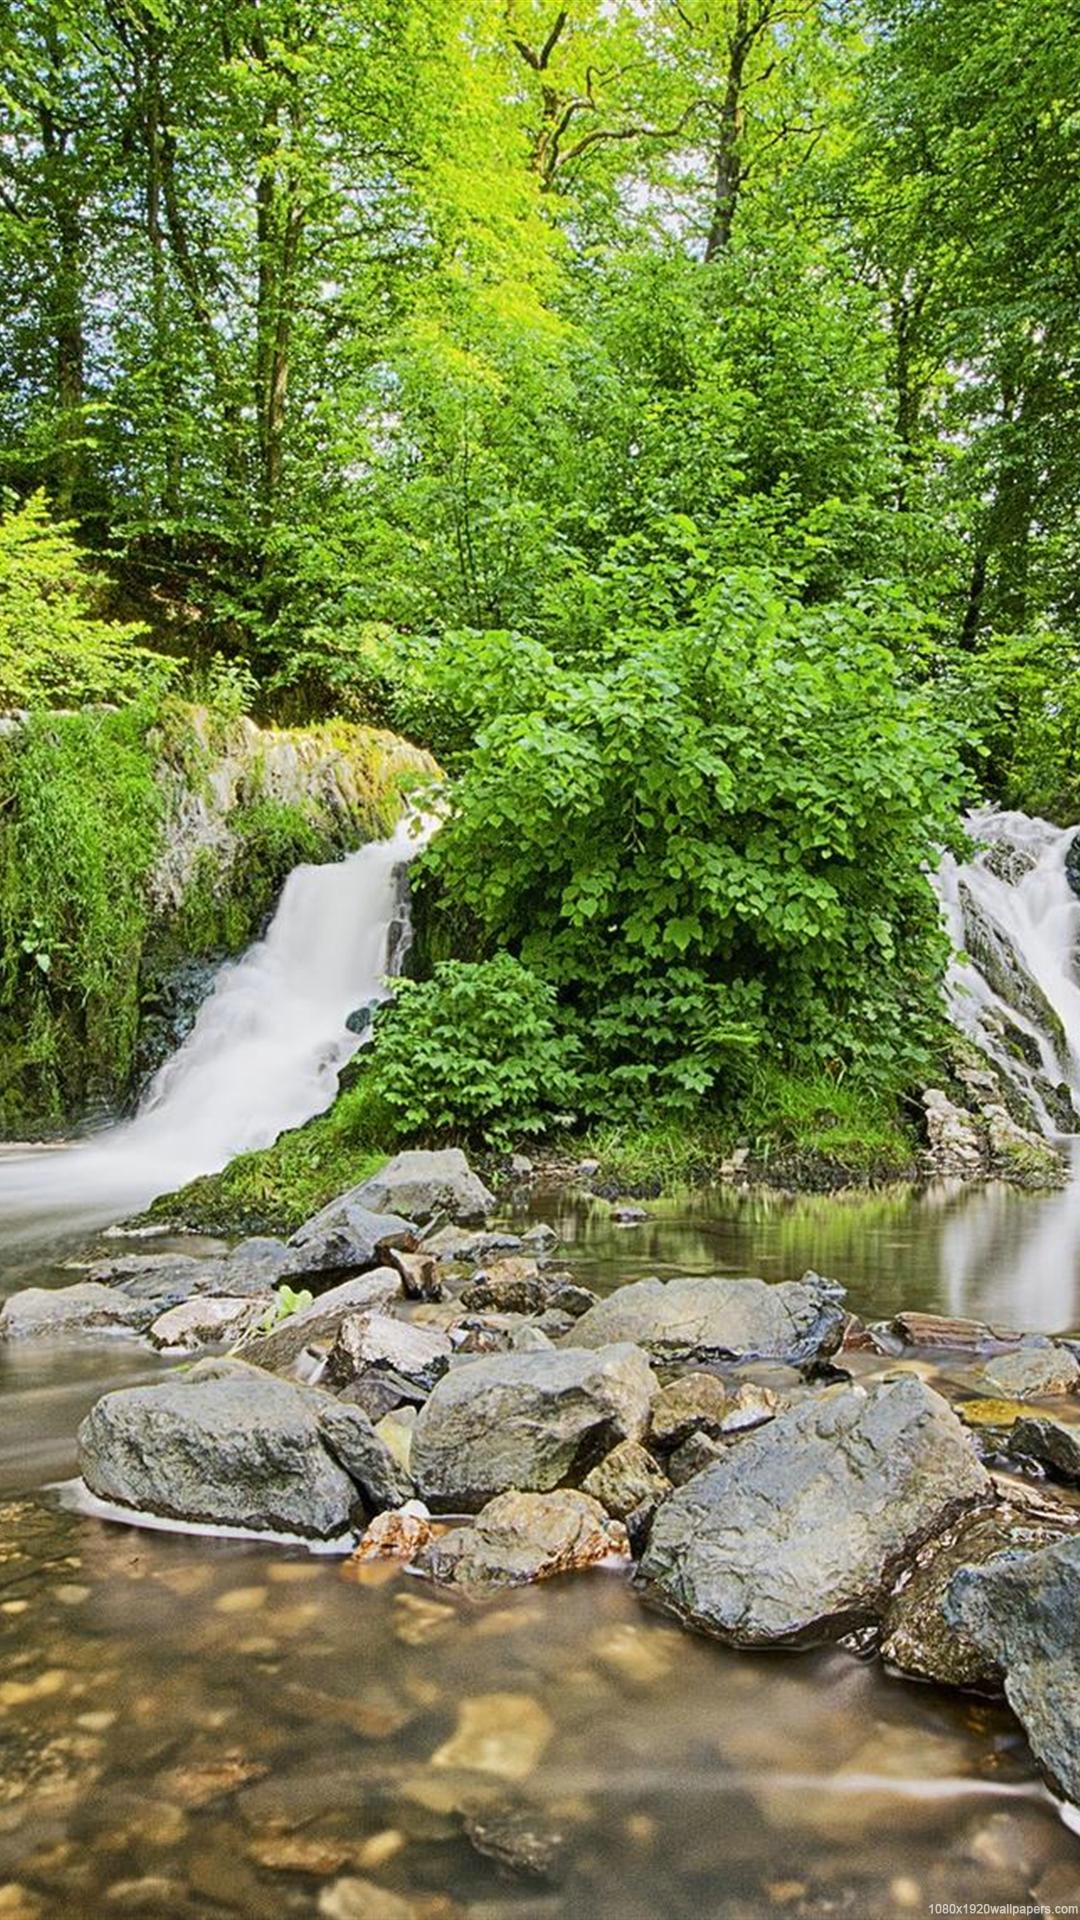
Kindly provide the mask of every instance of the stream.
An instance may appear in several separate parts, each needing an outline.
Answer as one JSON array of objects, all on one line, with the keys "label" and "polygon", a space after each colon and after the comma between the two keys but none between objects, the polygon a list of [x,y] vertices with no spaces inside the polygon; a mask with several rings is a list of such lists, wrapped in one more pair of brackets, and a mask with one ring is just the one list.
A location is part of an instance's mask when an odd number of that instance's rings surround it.
[{"label": "stream", "polygon": [[[157,1376],[170,1364],[131,1339],[0,1346],[0,1916],[12,1920],[91,1920],[122,1913],[201,1920],[324,1915],[329,1920],[754,1920],[766,1915],[877,1920],[938,1910],[1080,1911],[1080,1840],[1041,1781],[1016,1720],[995,1702],[897,1680],[845,1648],[767,1657],[732,1653],[644,1611],[619,1574],[600,1571],[519,1591],[484,1609],[465,1608],[392,1564],[357,1569],[298,1548],[106,1524],[66,1508],[54,1488],[73,1474],[76,1425],[103,1390]],[[785,1280],[812,1266],[845,1283],[853,1309],[876,1319],[913,1307],[1054,1331],[1080,1327],[1080,1161],[1069,1186],[1049,1195],[957,1184],[829,1197],[708,1192],[650,1203],[646,1221],[619,1226],[604,1202],[563,1191],[532,1194],[506,1225],[549,1219],[559,1233],[558,1263],[601,1292],[649,1273],[752,1273]],[[66,1280],[47,1245],[114,1215],[73,1153],[0,1159],[0,1247],[8,1234],[8,1285]],[[302,1065],[315,1111],[335,1038],[320,1027]],[[1039,1085],[1076,1078],[1051,1039],[1026,1070]],[[995,989],[978,993],[977,1019],[998,1018]],[[115,1134],[84,1153],[117,1155]]]}]

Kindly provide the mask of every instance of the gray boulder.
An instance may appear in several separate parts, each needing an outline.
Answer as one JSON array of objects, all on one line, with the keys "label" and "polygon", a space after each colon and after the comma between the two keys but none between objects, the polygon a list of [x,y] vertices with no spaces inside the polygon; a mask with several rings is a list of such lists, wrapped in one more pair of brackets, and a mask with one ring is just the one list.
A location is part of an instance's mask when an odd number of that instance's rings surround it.
[{"label": "gray boulder", "polygon": [[259,1296],[206,1296],[183,1302],[169,1309],[153,1322],[149,1330],[150,1343],[158,1349],[190,1352],[214,1343],[237,1340],[258,1326],[264,1315],[274,1307],[273,1295]]},{"label": "gray boulder", "polygon": [[1053,1477],[1069,1483],[1080,1483],[1080,1427],[1049,1417],[1032,1416],[1017,1420],[1010,1431],[1007,1444],[1009,1453],[1022,1463],[1035,1463]]},{"label": "gray boulder", "polygon": [[51,1289],[27,1287],[9,1296],[0,1312],[0,1340],[10,1341],[39,1336],[65,1337],[90,1332],[117,1331],[136,1331],[148,1323],[144,1308],[113,1289],[91,1280],[65,1288]]},{"label": "gray boulder", "polygon": [[901,1568],[926,1538],[941,1531],[966,1508],[993,1498],[992,1484],[961,1424],[943,1399],[911,1375],[868,1389],[835,1387],[781,1413],[771,1423],[733,1444],[724,1458],[687,1481],[659,1508],[640,1570],[649,1597],[690,1624],[738,1645],[795,1644],[842,1634],[878,1616]]},{"label": "gray boulder", "polygon": [[646,1349],[654,1358],[669,1363],[725,1359],[772,1358],[798,1364],[835,1350],[843,1334],[843,1288],[828,1280],[809,1272],[800,1281],[770,1284],[756,1278],[705,1278],[647,1279],[622,1287],[584,1314],[568,1337],[569,1346],[599,1347],[614,1341],[629,1341]]},{"label": "gray boulder", "polygon": [[1055,1786],[1072,1801],[1080,1804],[1080,1665],[1076,1629],[1080,1608],[1080,1539],[1073,1537],[1034,1552],[1005,1554],[982,1567],[965,1567],[954,1576],[945,1599],[945,1611],[952,1624],[966,1635],[1003,1676],[1006,1697],[1023,1726],[1035,1756]]},{"label": "gray boulder", "polygon": [[307,1347],[327,1348],[333,1343],[344,1320],[351,1314],[384,1307],[400,1297],[400,1276],[391,1268],[380,1268],[345,1282],[323,1294],[310,1305],[292,1314],[272,1331],[245,1343],[244,1358],[254,1364],[272,1370],[281,1370],[292,1365]]},{"label": "gray boulder", "polygon": [[625,1528],[593,1498],[576,1490],[565,1489],[548,1493],[508,1491],[485,1505],[473,1525],[453,1529],[423,1547],[415,1562],[416,1570],[476,1596],[503,1587],[529,1583],[593,1565],[612,1556],[628,1558],[629,1548]]},{"label": "gray boulder", "polygon": [[93,1494],[125,1506],[191,1522],[245,1527],[258,1531],[284,1531],[317,1538],[333,1537],[346,1529],[358,1500],[357,1484],[325,1447],[320,1431],[319,1411],[327,1398],[234,1360],[207,1360],[153,1385],[121,1389],[99,1399],[78,1431],[79,1470]]},{"label": "gray boulder", "polygon": [[365,1314],[350,1314],[342,1321],[328,1359],[325,1381],[328,1386],[347,1386],[372,1369],[387,1372],[427,1392],[447,1369],[452,1352],[450,1340],[441,1330],[411,1323],[376,1310]]},{"label": "gray boulder", "polygon": [[643,1437],[655,1382],[644,1354],[625,1343],[594,1352],[542,1351],[499,1354],[457,1365],[438,1384],[416,1420],[411,1466],[421,1498],[441,1511],[474,1511],[508,1488],[545,1492],[563,1484],[577,1484],[622,1440]]},{"label": "gray boulder", "polygon": [[397,1213],[422,1223],[441,1213],[460,1223],[482,1222],[495,1208],[495,1198],[472,1171],[462,1150],[453,1148],[436,1151],[409,1150],[396,1155],[380,1171],[351,1191],[350,1200],[377,1213]]},{"label": "gray boulder", "polygon": [[383,1246],[413,1237],[414,1229],[411,1222],[394,1212],[375,1211],[358,1198],[363,1189],[356,1186],[334,1200],[301,1226],[291,1238],[287,1250],[290,1276],[359,1272],[380,1264]]},{"label": "gray boulder", "polygon": [[369,1514],[405,1504],[413,1495],[412,1481],[373,1426],[369,1417],[357,1406],[340,1402],[320,1393],[313,1401],[316,1406],[320,1436],[325,1446],[359,1488]]},{"label": "gray boulder", "polygon": [[1057,1395],[1074,1391],[1080,1383],[1080,1364],[1069,1350],[1048,1340],[1028,1342],[1010,1352],[1000,1354],[985,1363],[981,1371],[981,1382],[997,1393],[1012,1398],[1022,1398],[1031,1395]]}]

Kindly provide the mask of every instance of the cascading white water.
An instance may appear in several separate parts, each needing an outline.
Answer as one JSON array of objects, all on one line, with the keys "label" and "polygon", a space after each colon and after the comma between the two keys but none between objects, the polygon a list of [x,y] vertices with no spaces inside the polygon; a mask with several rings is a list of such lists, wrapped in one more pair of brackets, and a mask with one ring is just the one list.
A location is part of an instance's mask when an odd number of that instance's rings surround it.
[{"label": "cascading white water", "polygon": [[961,865],[950,855],[943,860],[937,882],[946,922],[956,953],[946,981],[950,1012],[956,1025],[971,1036],[1027,1099],[1047,1135],[1069,1130],[1068,1094],[1080,1101],[1080,902],[1070,885],[1064,862],[1077,827],[1060,828],[1022,813],[985,809],[971,815],[966,825],[979,847],[973,860]]},{"label": "cascading white water", "polygon": [[430,830],[405,821],[390,839],[366,846],[340,863],[300,866],[290,874],[266,936],[235,962],[222,966],[186,1040],[158,1072],[132,1120],[89,1139],[60,1149],[13,1149],[0,1156],[0,1244],[19,1244],[117,1220],[197,1175],[218,1171],[240,1152],[270,1144],[281,1133],[328,1107],[336,1092],[339,1071],[363,1041],[345,1025],[352,1012],[383,997],[390,932],[399,908],[399,872]]}]

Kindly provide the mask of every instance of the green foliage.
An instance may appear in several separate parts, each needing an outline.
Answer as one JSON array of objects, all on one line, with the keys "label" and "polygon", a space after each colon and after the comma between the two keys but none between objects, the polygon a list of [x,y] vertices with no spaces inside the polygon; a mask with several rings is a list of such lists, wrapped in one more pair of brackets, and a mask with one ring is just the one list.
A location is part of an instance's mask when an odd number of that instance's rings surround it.
[{"label": "green foliage", "polygon": [[362,1073],[358,1080],[340,1094],[332,1107],[300,1128],[283,1133],[272,1146],[238,1156],[219,1174],[201,1177],[180,1190],[155,1201],[147,1217],[157,1221],[174,1221],[205,1232],[236,1235],[260,1231],[288,1235],[336,1195],[370,1176],[383,1164],[392,1133],[388,1117]]},{"label": "green foliage", "polygon": [[482,962],[445,961],[437,965],[430,980],[399,982],[393,1000],[378,1012],[372,1060],[366,1071],[372,1091],[384,1108],[401,1138],[472,1138],[500,1148],[549,1129],[556,1117],[572,1111],[578,1097],[577,1060],[579,1048],[560,1023],[555,990],[506,952]]},{"label": "green foliage", "polygon": [[94,701],[128,701],[143,697],[155,680],[162,685],[176,665],[136,643],[146,629],[99,619],[93,612],[97,584],[86,570],[69,526],[51,522],[44,494],[38,491],[20,507],[10,502],[0,516],[0,710],[41,705],[71,707]]},{"label": "green foliage", "polygon": [[140,959],[148,922],[146,879],[159,845],[163,808],[150,741],[153,713],[142,705],[115,712],[36,713],[1,745],[0,784],[6,804],[0,820],[0,1022],[7,1038],[0,1078],[0,1113],[28,1074],[40,1118],[58,1119],[75,1094],[114,1098],[130,1071],[137,1033]]},{"label": "green foliage", "polygon": [[599,1114],[668,1105],[686,1110],[738,1090],[754,1054],[890,1088],[919,1070],[934,1026],[944,946],[924,866],[952,831],[959,790],[954,738],[923,697],[906,687],[888,644],[896,607],[855,600],[807,609],[764,571],[743,570],[714,582],[694,627],[625,638],[604,670],[576,672],[550,658],[538,698],[535,679],[523,678],[520,701],[484,724],[452,795],[449,820],[424,857],[451,904],[474,922],[484,948],[507,948],[554,987],[589,1051],[581,1076],[583,1110]]},{"label": "green foliage", "polygon": [[313,1295],[309,1289],[294,1290],[288,1283],[281,1283],[274,1291],[274,1304],[267,1311],[259,1325],[259,1334],[269,1333],[293,1316],[313,1304]]},{"label": "green foliage", "polygon": [[942,685],[942,697],[950,702],[976,745],[978,769],[991,792],[1007,806],[1018,807],[1065,825],[1080,820],[1080,640],[1044,626],[1024,635],[999,639],[973,654],[956,656]]}]

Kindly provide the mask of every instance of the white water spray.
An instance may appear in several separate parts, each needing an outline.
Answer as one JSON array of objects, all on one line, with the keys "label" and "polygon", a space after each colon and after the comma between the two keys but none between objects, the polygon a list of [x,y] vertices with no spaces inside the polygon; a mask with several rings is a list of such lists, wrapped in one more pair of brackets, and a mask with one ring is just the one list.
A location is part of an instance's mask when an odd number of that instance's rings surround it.
[{"label": "white water spray", "polygon": [[954,1023],[981,1046],[1008,1080],[1026,1097],[1048,1136],[1070,1128],[1064,1089],[1080,1104],[1080,901],[1070,886],[1064,861],[1077,827],[1060,828],[1026,814],[985,809],[972,815],[966,825],[979,846],[973,861],[960,866],[951,855],[942,862],[937,884],[950,936],[957,951],[946,982],[950,1010]]},{"label": "white water spray", "polygon": [[0,1156],[0,1243],[21,1245],[117,1220],[200,1174],[219,1171],[238,1153],[265,1146],[331,1104],[341,1069],[363,1041],[345,1025],[353,1012],[384,997],[391,931],[400,911],[400,870],[430,832],[406,821],[390,839],[372,844],[336,864],[298,866],[290,875],[266,936],[235,962],[222,966],[187,1038],[156,1075],[133,1119],[88,1140],[58,1149],[12,1149]]}]

